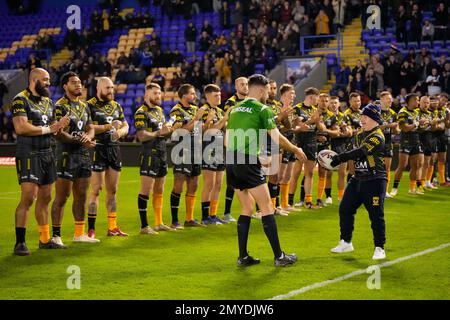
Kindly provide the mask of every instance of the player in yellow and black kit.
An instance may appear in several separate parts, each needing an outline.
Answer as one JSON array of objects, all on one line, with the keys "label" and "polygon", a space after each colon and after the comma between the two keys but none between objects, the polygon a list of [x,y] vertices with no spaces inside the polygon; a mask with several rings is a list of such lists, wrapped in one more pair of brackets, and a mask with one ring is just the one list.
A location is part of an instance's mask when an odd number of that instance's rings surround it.
[{"label": "player in yellow and black kit", "polygon": [[423,119],[419,119],[418,107],[419,103],[419,99],[417,95],[412,93],[407,95],[405,99],[407,106],[401,109],[398,114],[398,122],[401,132],[399,163],[395,172],[395,177],[393,189],[390,193],[394,198],[398,191],[398,186],[404,170],[408,164],[409,160],[410,168],[410,173],[409,194],[423,194],[420,190],[416,190],[416,184],[417,187],[421,186],[420,177],[420,163],[423,153],[418,130],[419,126],[424,124],[427,120]]},{"label": "player in yellow and black kit", "polygon": [[[329,110],[330,96],[324,92],[319,95],[318,108],[320,113],[321,121],[323,124],[317,134],[318,148],[318,152],[323,151],[321,150],[329,149],[330,143],[332,137],[337,137],[340,133],[338,125],[338,119],[335,114]],[[322,207],[324,206],[322,199],[324,191],[325,191],[327,170],[318,164],[318,181],[317,202],[317,206]]]},{"label": "player in yellow and black kit", "polygon": [[[352,92],[349,96],[349,107],[344,113],[350,123],[352,131],[352,137],[347,140],[347,150],[350,150],[354,148],[354,138],[357,133],[361,131],[361,119],[360,121],[361,113],[361,98],[360,94],[356,92]],[[353,160],[349,160],[347,164],[347,183],[351,176],[355,173]]]},{"label": "player in yellow and black kit", "polygon": [[[244,100],[248,94],[248,79],[245,77],[240,77],[235,80],[235,85],[236,93],[231,97],[227,100],[224,106],[224,112],[229,111],[227,110],[237,105],[235,104]],[[225,201],[224,213],[223,220],[227,222],[236,222],[236,220],[231,214],[231,207],[234,195],[234,189],[227,184],[226,192]]]},{"label": "player in yellow and black kit", "polygon": [[231,108],[229,108],[225,114],[220,107],[221,99],[221,94],[220,87],[213,84],[208,84],[204,89],[204,96],[206,99],[204,116],[202,117],[203,127],[203,140],[202,145],[203,153],[202,162],[203,188],[201,197],[202,213],[202,224],[207,225],[224,224],[229,222],[217,217],[218,201],[223,180],[225,168],[224,139],[224,130]]},{"label": "player in yellow and black kit", "polygon": [[61,227],[64,210],[67,201],[71,193],[73,194],[73,200],[72,211],[75,223],[75,231],[73,241],[78,242],[96,243],[100,240],[88,237],[84,232],[85,226],[85,218],[87,194],[91,175],[91,161],[88,149],[95,146],[93,129],[90,111],[86,103],[80,100],[82,93],[82,86],[81,81],[76,73],[72,72],[67,72],[61,78],[61,84],[66,94],[56,102],[54,112],[56,121],[67,115],[69,116],[70,122],[66,130],[61,131],[56,136],[58,141],[56,149],[57,167],[57,175],[55,200],[52,205],[52,213],[53,241],[63,246],[61,238]]},{"label": "player in yellow and black kit", "polygon": [[59,121],[53,124],[53,103],[49,98],[50,77],[47,71],[38,67],[29,73],[29,85],[27,89],[22,91],[15,96],[12,102],[13,125],[17,136],[16,161],[17,175],[21,190],[20,201],[15,211],[16,241],[14,248],[14,254],[22,256],[31,255],[25,243],[26,226],[30,209],[36,199],[35,214],[39,230],[39,248],[47,249],[62,248],[51,240],[48,221],[49,212],[48,207],[51,200],[52,186],[56,179],[56,171],[54,155],[51,148],[51,135],[57,132],[68,125],[69,117],[64,117]]},{"label": "player in yellow and black kit", "polygon": [[446,108],[447,100],[448,102],[449,97],[447,93],[440,93],[437,108],[434,112],[434,116],[437,121],[433,129],[433,133],[436,144],[436,148],[438,165],[438,181],[440,186],[450,186],[450,184],[447,184],[445,177],[445,167],[447,148],[447,139],[445,135],[446,123],[448,123],[449,112]]},{"label": "player in yellow and black kit", "polygon": [[179,142],[181,146],[175,145],[175,148],[180,148],[181,154],[178,153],[178,159],[174,159],[174,184],[171,195],[171,200],[172,228],[183,229],[178,219],[178,211],[181,193],[183,192],[184,181],[187,183],[186,202],[186,212],[185,227],[196,227],[203,226],[194,219],[194,213],[196,193],[198,186],[198,178],[201,173],[201,125],[200,121],[206,108],[203,107],[199,109],[194,104],[196,96],[194,87],[189,84],[184,84],[179,87],[178,94],[180,101],[170,110],[170,115],[173,119],[173,124],[174,134],[171,138],[182,138],[183,141]]},{"label": "player in yellow and black kit", "polygon": [[[134,116],[134,125],[136,129],[138,138],[142,143],[142,149],[140,157],[140,166],[141,188],[138,197],[138,206],[141,223],[141,234],[158,234],[158,231],[173,231],[173,229],[163,224],[162,216],[163,200],[163,196],[165,180],[168,171],[167,158],[166,136],[172,132],[171,125],[166,122],[164,112],[160,106],[161,102],[161,87],[155,83],[147,83],[144,99],[144,104],[138,108]],[[153,203],[155,227],[153,230],[147,222],[147,204],[151,191],[153,194]]]},{"label": "player in yellow and black kit", "polygon": [[[381,117],[383,122],[380,128],[382,130],[385,137],[385,156],[384,158],[387,176],[387,191],[390,183],[390,173],[391,169],[392,159],[394,155],[393,152],[392,133],[396,133],[398,129],[397,116],[396,112],[390,108],[393,101],[391,93],[387,91],[380,92],[380,97]],[[388,191],[386,194],[386,198],[392,198]]]},{"label": "player in yellow and black kit", "polygon": [[106,205],[108,220],[108,236],[129,236],[117,226],[117,203],[116,196],[122,163],[118,140],[128,134],[129,126],[125,119],[122,107],[114,100],[114,85],[110,79],[106,77],[102,77],[98,79],[97,88],[97,95],[88,101],[94,126],[95,132],[96,145],[93,158],[93,170],[91,182],[92,186],[92,190],[89,202],[89,212],[88,216],[89,228],[88,236],[95,237],[95,223],[98,207],[99,195],[104,183],[106,190]]},{"label": "player in yellow and black kit", "polygon": [[[428,186],[427,176],[430,172],[430,167],[432,168],[433,163],[432,158],[432,154],[434,153],[433,136],[432,130],[433,114],[430,110],[430,98],[427,96],[423,96],[420,98],[418,114],[419,112],[419,119],[424,119],[427,121],[418,127],[420,142],[423,150],[424,156],[424,161],[421,161],[421,170],[420,174],[421,186],[424,190],[436,188],[433,186]],[[432,175],[432,169],[431,172]]]},{"label": "player in yellow and black kit", "polygon": [[[311,209],[316,207],[312,205],[312,189],[313,171],[316,164],[317,150],[317,144],[316,133],[321,124],[320,114],[317,108],[317,104],[319,95],[319,90],[312,87],[305,90],[305,98],[304,102],[298,104],[294,107],[295,113],[294,128],[293,130],[296,135],[295,139],[298,146],[302,148],[307,157],[305,162],[296,161],[293,172],[293,176],[290,185],[290,197],[294,195],[296,190],[296,186],[303,167],[304,165],[304,183],[305,197],[304,204],[306,208]],[[303,205],[301,198],[301,202],[295,205],[299,206]]]},{"label": "player in yellow and black kit", "polygon": [[[347,116],[343,113],[339,111],[339,98],[336,96],[330,96],[329,109],[336,117],[336,122],[333,129],[338,129],[340,133],[336,136],[330,136],[330,145],[331,149],[337,153],[342,153],[346,151],[349,138],[351,138],[352,134],[351,123]],[[341,201],[344,193],[345,185],[345,177],[346,167],[345,163],[339,165],[338,172],[338,179],[337,183],[338,189],[338,201]],[[326,198],[325,203],[331,205],[332,203],[331,191],[332,187],[332,175],[333,171],[328,171],[327,174],[325,189]]]}]

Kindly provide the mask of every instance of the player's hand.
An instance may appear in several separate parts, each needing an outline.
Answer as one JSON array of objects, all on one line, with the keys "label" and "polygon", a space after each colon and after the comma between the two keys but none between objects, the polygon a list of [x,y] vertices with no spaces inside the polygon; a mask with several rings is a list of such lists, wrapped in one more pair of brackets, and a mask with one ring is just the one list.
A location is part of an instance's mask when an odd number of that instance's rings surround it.
[{"label": "player's hand", "polygon": [[122,121],[118,120],[113,120],[111,124],[113,128],[114,127],[117,130],[121,128],[122,124]]},{"label": "player's hand", "polygon": [[51,125],[50,126],[50,131],[51,133],[55,133],[63,129],[69,125],[70,121],[69,115],[67,113],[66,115],[56,122]]},{"label": "player's hand", "polygon": [[320,142],[326,142],[327,140],[327,138],[326,137],[322,135],[318,135],[317,137],[317,141]]},{"label": "player's hand", "polygon": [[159,131],[159,136],[164,136],[171,133],[172,131],[172,127],[168,125],[164,124],[160,130]]},{"label": "player's hand", "polygon": [[196,114],[195,118],[197,121],[201,119],[206,111],[207,111],[208,107],[206,106],[202,106],[204,107],[199,108]]},{"label": "player's hand", "polygon": [[332,167],[336,167],[336,166],[340,165],[341,161],[340,160],[339,155],[335,155],[335,157],[334,155],[330,164]]},{"label": "player's hand", "polygon": [[288,105],[287,106],[283,106],[279,114],[278,113],[278,118],[281,120],[288,118],[294,113],[294,108],[292,106]]},{"label": "player's hand", "polygon": [[321,116],[320,112],[318,109],[313,113],[312,114],[310,118],[310,122],[314,122],[315,123],[320,120]]},{"label": "player's hand", "polygon": [[115,142],[120,139],[120,135],[118,131],[119,130],[115,130],[112,134],[111,137],[111,141],[114,142]]},{"label": "player's hand", "polygon": [[294,153],[296,157],[298,160],[303,162],[307,160],[307,157],[301,148],[296,148],[295,152]]},{"label": "player's hand", "polygon": [[94,140],[90,140],[90,139],[81,144],[85,147],[89,149],[95,147],[96,143],[96,141]]},{"label": "player's hand", "polygon": [[424,118],[423,118],[419,120],[419,123],[421,126],[426,125],[430,122],[426,119]]},{"label": "player's hand", "polygon": [[83,144],[89,141],[90,139],[86,133],[84,132],[83,132],[79,135],[77,140],[82,144]]},{"label": "player's hand", "polygon": [[206,120],[207,122],[212,121],[213,121],[213,120],[216,115],[216,111],[214,110],[210,110],[208,114],[207,120]]}]

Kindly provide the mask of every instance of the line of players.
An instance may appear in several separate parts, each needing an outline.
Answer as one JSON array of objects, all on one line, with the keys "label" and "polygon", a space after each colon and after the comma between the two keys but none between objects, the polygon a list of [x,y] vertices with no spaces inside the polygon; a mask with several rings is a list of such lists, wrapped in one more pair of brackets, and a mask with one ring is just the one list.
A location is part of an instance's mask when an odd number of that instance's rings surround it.
[{"label": "line of players", "polygon": [[[81,100],[81,81],[75,73],[66,73],[61,80],[65,95],[54,105],[48,97],[49,75],[44,69],[34,69],[30,74],[29,87],[14,98],[12,106],[14,126],[19,137],[16,164],[22,195],[16,214],[16,242],[14,252],[19,255],[30,255],[25,242],[25,230],[31,205],[36,199],[36,217],[38,221],[40,237],[39,248],[66,248],[61,239],[61,226],[65,203],[72,192],[74,199],[72,209],[75,222],[74,242],[100,242],[95,237],[95,223],[100,192],[105,185],[108,217],[108,236],[128,236],[117,225],[116,193],[121,169],[120,149],[117,141],[128,133],[128,126],[121,107],[113,98],[114,86],[110,78],[99,78],[96,97],[86,102]],[[168,155],[166,140],[178,128],[189,132],[189,139],[201,141],[203,150],[208,147],[200,133],[213,130],[212,139],[223,141],[228,115],[234,106],[245,99],[248,92],[247,78],[242,77],[235,80],[236,94],[226,101],[222,110],[220,88],[212,84],[206,86],[203,93],[206,103],[199,108],[194,104],[197,99],[195,87],[184,83],[178,90],[179,102],[171,109],[169,123],[161,107],[162,91],[156,83],[147,83],[143,105],[138,108],[134,116],[134,123],[142,149],[140,161],[141,185],[137,200],[142,234],[156,234],[161,231],[173,231],[189,227],[203,227],[213,224],[223,224],[236,221],[230,213],[234,190],[227,186],[223,219],[218,217],[219,196],[224,177],[224,162],[174,165],[174,183],[170,198],[172,222],[169,227],[162,222],[163,197]],[[308,159],[301,163],[294,155],[281,150],[280,154],[268,154],[270,161],[280,161],[280,172],[268,177],[269,190],[277,214],[286,215],[302,206],[311,210],[332,203],[331,193],[332,173],[320,167],[316,206],[312,202],[312,179],[318,151],[328,148],[340,153],[353,147],[352,137],[360,130],[361,98],[357,93],[350,94],[350,106],[343,114],[339,109],[340,103],[337,97],[321,94],[314,88],[306,88],[304,101],[294,106],[295,92],[293,85],[284,84],[279,88],[280,100],[276,100],[277,86],[276,81],[270,81],[269,100],[265,103],[272,108],[277,126],[285,137],[300,145]],[[445,185],[444,170],[446,146],[444,130],[450,127],[450,117],[446,105],[449,97],[443,93],[438,97],[418,97],[413,94],[407,97],[407,106],[397,114],[391,109],[392,97],[388,92],[382,92],[380,100],[384,122],[381,127],[386,138],[385,165],[389,176],[393,153],[391,134],[401,132],[399,163],[395,176],[394,187],[388,197],[395,196],[404,168],[410,163],[410,193],[421,194],[424,188],[436,188],[431,182],[434,164],[438,159],[438,173],[440,184]],[[340,165],[338,172],[338,200],[342,198],[345,186],[345,173],[350,177],[354,172],[354,164],[350,161]],[[202,174],[204,186],[201,195],[202,218],[200,223],[194,217],[198,178]],[[179,205],[186,182],[186,216],[183,226],[178,219]],[[56,193],[51,210],[53,234],[50,238],[48,218],[52,186],[56,182]],[[151,193],[154,215],[154,229],[147,222],[147,205]],[[300,201],[294,204],[294,196],[302,170],[304,171]],[[85,206],[88,201],[88,231],[85,235]],[[52,134],[57,139],[56,152],[51,151]],[[86,200],[90,183],[92,190],[89,201]],[[194,150],[180,154],[195,156]],[[94,147],[92,160],[88,153]],[[326,202],[321,201],[325,192]],[[208,156],[215,159],[212,153]]]}]

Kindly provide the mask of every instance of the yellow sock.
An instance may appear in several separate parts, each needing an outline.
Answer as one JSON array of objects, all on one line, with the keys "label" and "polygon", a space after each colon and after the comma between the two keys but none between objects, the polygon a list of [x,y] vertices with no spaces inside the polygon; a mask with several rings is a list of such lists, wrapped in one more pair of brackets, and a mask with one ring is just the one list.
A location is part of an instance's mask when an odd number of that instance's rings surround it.
[{"label": "yellow sock", "polygon": [[420,182],[421,180],[421,184],[424,188],[426,186],[426,182],[425,179],[421,179]]},{"label": "yellow sock", "polygon": [[416,188],[416,180],[410,180],[409,185],[409,189],[411,190],[415,190]]},{"label": "yellow sock", "polygon": [[271,199],[273,206],[274,210],[276,207],[276,198],[271,198]]},{"label": "yellow sock", "polygon": [[387,171],[387,190],[389,187],[391,176],[391,172],[389,171]]},{"label": "yellow sock", "polygon": [[217,216],[218,204],[218,200],[211,200],[210,203],[209,216]]},{"label": "yellow sock", "polygon": [[39,239],[41,243],[48,243],[50,240],[50,231],[49,224],[45,224],[47,225],[40,225],[38,226],[39,232]]},{"label": "yellow sock", "polygon": [[342,200],[344,192],[344,189],[339,189],[338,192],[338,199],[339,201]]},{"label": "yellow sock", "polygon": [[289,183],[282,183],[284,184],[280,184],[281,205],[282,208],[286,208],[290,205],[288,204],[289,190]]},{"label": "yellow sock", "polygon": [[317,199],[322,199],[324,193],[326,181],[326,178],[324,177],[319,177],[318,184],[318,188]]},{"label": "yellow sock", "polygon": [[155,193],[153,195],[153,202],[154,216],[155,226],[161,225],[163,223],[162,220],[163,199],[163,194],[159,194]]},{"label": "yellow sock", "polygon": [[108,228],[109,230],[113,230],[117,228],[117,217],[116,212],[109,212],[108,215]]},{"label": "yellow sock", "polygon": [[445,184],[446,180],[445,179],[445,162],[440,162],[439,160],[438,165],[438,175],[439,183],[441,184]]},{"label": "yellow sock", "polygon": [[194,220],[194,214],[195,202],[196,196],[194,195],[186,194],[186,199],[185,197],[186,203],[186,221],[190,221]]},{"label": "yellow sock", "polygon": [[431,181],[433,174],[434,170],[434,166],[430,166],[427,171],[427,175],[426,179],[427,181]]},{"label": "yellow sock", "polygon": [[78,237],[83,235],[84,234],[85,222],[86,221],[75,221],[75,237]]},{"label": "yellow sock", "polygon": [[305,203],[312,203],[312,195],[310,194],[306,195],[305,196]]}]

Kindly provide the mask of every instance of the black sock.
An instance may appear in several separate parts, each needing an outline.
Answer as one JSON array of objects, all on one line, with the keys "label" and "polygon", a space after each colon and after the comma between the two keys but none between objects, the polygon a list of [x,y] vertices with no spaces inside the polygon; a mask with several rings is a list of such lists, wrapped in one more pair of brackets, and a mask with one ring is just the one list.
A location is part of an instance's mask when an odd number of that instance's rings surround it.
[{"label": "black sock", "polygon": [[270,243],[275,257],[277,258],[281,256],[282,252],[279,241],[276,223],[275,219],[273,214],[265,216],[262,217],[262,221],[264,229],[264,231]]},{"label": "black sock", "polygon": [[270,182],[268,182],[268,185],[270,197],[272,199],[277,197],[278,190],[278,186],[277,184],[273,184]]},{"label": "black sock", "polygon": [[206,201],[208,202],[201,202],[202,212],[202,220],[206,220],[209,216],[210,202],[211,201]]},{"label": "black sock", "polygon": [[170,201],[171,207],[172,223],[174,223],[178,222],[178,211],[180,200],[180,194],[172,192],[171,194]]},{"label": "black sock", "polygon": [[240,258],[244,258],[248,255],[247,248],[247,244],[249,229],[250,227],[251,217],[243,215],[240,215],[237,222],[238,241],[239,249],[239,256]]},{"label": "black sock", "polygon": [[139,213],[141,221],[141,228],[144,228],[148,226],[147,215],[147,203],[149,199],[149,197],[148,196],[139,194],[138,197],[138,203]]},{"label": "black sock", "polygon": [[400,181],[398,180],[394,180],[393,188],[397,189]]},{"label": "black sock", "polygon": [[304,186],[305,178],[303,178],[301,184],[301,188],[300,201],[304,201],[305,197],[305,191]]},{"label": "black sock", "polygon": [[348,183],[350,179],[350,178],[354,175],[350,173],[348,174],[347,175],[347,183]]},{"label": "black sock", "polygon": [[25,241],[26,228],[17,227],[15,228],[16,232],[16,244],[19,243],[24,243]]},{"label": "black sock", "polygon": [[294,194],[289,194],[288,201],[289,206],[293,206],[294,202]]},{"label": "black sock", "polygon": [[325,193],[327,198],[330,197],[331,197],[331,190],[333,189],[329,188],[325,188]]},{"label": "black sock", "polygon": [[61,237],[61,226],[52,226],[53,237]]},{"label": "black sock", "polygon": [[422,185],[420,180],[417,180],[416,182],[416,186],[419,187]]},{"label": "black sock", "polygon": [[280,196],[279,198],[280,192],[280,184],[277,184],[277,191],[275,196],[276,198],[276,207],[279,207],[280,205]]},{"label": "black sock", "polygon": [[230,214],[231,212],[231,207],[234,195],[234,188],[230,187],[232,186],[227,186],[226,191],[225,208],[224,215],[226,214]]},{"label": "black sock", "polygon": [[[97,217],[96,213],[88,213],[88,229],[95,229],[96,215]],[[139,203],[138,204],[139,206]]]}]

